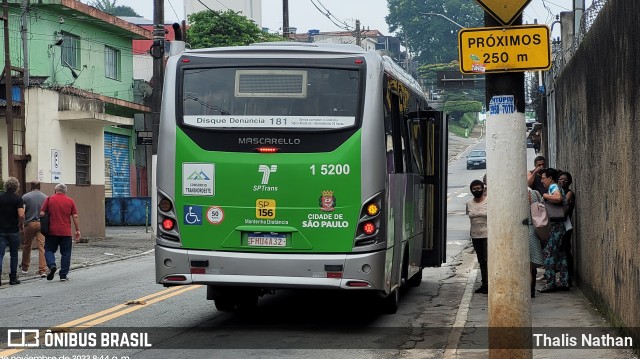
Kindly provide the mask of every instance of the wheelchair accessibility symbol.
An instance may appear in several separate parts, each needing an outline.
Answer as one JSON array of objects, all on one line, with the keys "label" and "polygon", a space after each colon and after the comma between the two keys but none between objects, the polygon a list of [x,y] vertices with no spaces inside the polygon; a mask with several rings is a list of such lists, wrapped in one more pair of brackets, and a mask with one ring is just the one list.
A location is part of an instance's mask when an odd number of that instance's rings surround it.
[{"label": "wheelchair accessibility symbol", "polygon": [[184,207],[184,225],[202,225],[202,206],[186,205]]}]

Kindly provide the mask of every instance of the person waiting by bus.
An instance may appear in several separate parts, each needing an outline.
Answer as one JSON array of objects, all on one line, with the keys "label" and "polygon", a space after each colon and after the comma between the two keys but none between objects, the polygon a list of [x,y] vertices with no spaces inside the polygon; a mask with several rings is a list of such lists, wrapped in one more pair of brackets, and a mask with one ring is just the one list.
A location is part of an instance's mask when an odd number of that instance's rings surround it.
[{"label": "person waiting by bus", "polygon": [[487,260],[488,256],[487,233],[487,197],[484,191],[485,187],[482,181],[476,179],[471,182],[470,186],[470,190],[473,196],[466,204],[466,213],[469,217],[470,221],[470,234],[481,272],[481,286],[474,293],[479,293],[488,294],[488,279]]},{"label": "person waiting by bus", "polygon": [[541,242],[536,232],[533,222],[530,204],[538,202],[544,202],[541,194],[537,191],[527,188],[528,192],[529,213],[528,222],[528,236],[530,260],[530,274],[531,298],[535,298],[535,288],[537,269],[538,268],[543,266],[544,260]]},{"label": "person waiting by bus", "polygon": [[544,185],[541,180],[541,170],[546,169],[546,160],[544,156],[537,156],[534,160],[534,169],[527,173],[527,183],[530,188],[537,191],[541,194],[546,193],[548,189]]},{"label": "person waiting by bus", "polygon": [[568,273],[568,286],[571,288],[574,275],[573,270],[573,261],[571,237],[572,235],[574,224],[572,214],[575,207],[575,201],[576,197],[574,191],[569,188],[572,183],[572,175],[568,172],[561,172],[558,179],[558,183],[565,193],[566,203],[568,207],[567,214],[567,220],[565,223],[565,227],[566,231],[561,243],[560,249],[563,250],[567,259]]},{"label": "person waiting by bus", "polygon": [[[539,292],[543,293],[550,292],[554,292],[558,290],[569,291],[568,282],[568,267],[566,257],[563,251],[560,250],[560,244],[565,233],[565,220],[562,221],[551,221],[551,227],[550,236],[543,251],[544,259],[545,279],[547,283]],[[565,196],[563,189],[557,184],[558,174],[557,170],[550,168],[540,170],[543,184],[548,188],[547,192],[543,194],[543,198],[546,202],[556,204],[562,204]],[[556,271],[560,273],[558,285],[556,285]]]}]

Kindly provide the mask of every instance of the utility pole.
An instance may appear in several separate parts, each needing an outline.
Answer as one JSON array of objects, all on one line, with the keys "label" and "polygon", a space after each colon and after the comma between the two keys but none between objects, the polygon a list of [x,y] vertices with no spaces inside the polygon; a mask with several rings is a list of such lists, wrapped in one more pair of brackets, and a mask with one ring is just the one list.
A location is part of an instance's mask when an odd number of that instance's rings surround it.
[{"label": "utility pole", "polygon": [[28,31],[27,26],[29,18],[28,16],[29,8],[29,0],[23,0],[22,3],[21,31],[22,46],[23,52],[23,66],[24,70],[23,75],[23,86],[25,89],[29,87],[30,83],[29,74],[29,66],[28,43],[28,37],[27,39]]},{"label": "utility pole", "polygon": [[361,46],[361,25],[360,20],[356,20],[356,26],[355,30],[356,44],[357,46]]},{"label": "utility pole", "polygon": [[164,21],[164,0],[154,0],[154,14],[153,43],[150,50],[153,60],[153,82],[152,105],[152,129],[153,133],[152,150],[153,155],[157,155],[160,117],[164,75],[164,38],[165,34]]},{"label": "utility pole", "polygon": [[10,54],[9,23],[9,19],[8,0],[3,0],[3,1],[4,40],[5,64],[4,68],[5,84],[6,107],[5,116],[6,120],[7,142],[7,163],[9,176],[15,176],[14,165],[14,148],[13,134],[14,130],[13,121],[13,107],[12,74]]},{"label": "utility pole", "polygon": [[284,39],[288,39],[289,37],[289,17],[288,0],[283,0],[283,35]]},{"label": "utility pole", "polygon": [[[528,227],[522,224],[523,219],[528,218],[529,209],[526,179],[526,149],[523,139],[526,129],[524,114],[525,110],[524,72],[509,72],[507,73],[486,73],[486,108],[488,108],[486,145],[487,153],[487,180],[494,192],[490,192],[488,206],[488,269],[489,281],[488,302],[489,358],[532,358],[531,314]],[[485,11],[484,22],[486,27],[503,26]],[[522,25],[522,15],[519,15],[512,25]]]}]

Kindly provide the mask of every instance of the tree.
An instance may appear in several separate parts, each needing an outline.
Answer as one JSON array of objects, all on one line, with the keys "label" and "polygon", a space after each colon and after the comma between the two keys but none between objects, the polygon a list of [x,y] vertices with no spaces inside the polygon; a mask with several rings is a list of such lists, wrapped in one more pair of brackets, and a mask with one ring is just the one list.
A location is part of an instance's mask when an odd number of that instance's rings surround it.
[{"label": "tree", "polygon": [[385,18],[391,31],[398,31],[401,39],[406,35],[409,48],[416,53],[420,63],[446,63],[458,58],[457,41],[457,34],[461,27],[438,15],[425,15],[420,13],[434,13],[443,15],[466,27],[476,27],[483,26],[483,10],[475,1],[467,0],[388,0],[389,15]]},{"label": "tree", "polygon": [[136,17],[140,16],[134,9],[128,6],[124,5],[116,5],[116,0],[111,1],[109,0],[94,0],[90,5],[104,12],[114,16],[136,16]]},{"label": "tree", "polygon": [[274,41],[281,41],[282,37],[264,32],[252,21],[247,18],[233,11],[229,10],[221,12],[206,10],[188,16],[190,25],[187,31],[187,36],[192,49],[214,47],[247,45],[255,42]]}]

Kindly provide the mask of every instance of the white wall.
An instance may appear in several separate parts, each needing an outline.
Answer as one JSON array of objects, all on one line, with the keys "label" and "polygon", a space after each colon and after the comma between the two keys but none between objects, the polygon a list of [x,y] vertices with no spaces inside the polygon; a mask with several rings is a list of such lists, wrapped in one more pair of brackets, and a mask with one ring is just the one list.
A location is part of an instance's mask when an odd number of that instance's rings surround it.
[{"label": "white wall", "polygon": [[76,184],[76,164],[75,147],[76,143],[91,146],[91,184],[104,185],[105,180],[104,167],[104,142],[103,125],[87,124],[77,121],[58,121],[58,92],[37,88],[30,88],[25,91],[26,107],[26,138],[25,149],[26,153],[31,155],[31,160],[26,167],[26,182],[36,178],[45,183],[56,183],[52,179],[52,149],[60,150],[61,156],[61,182],[67,184]]}]

